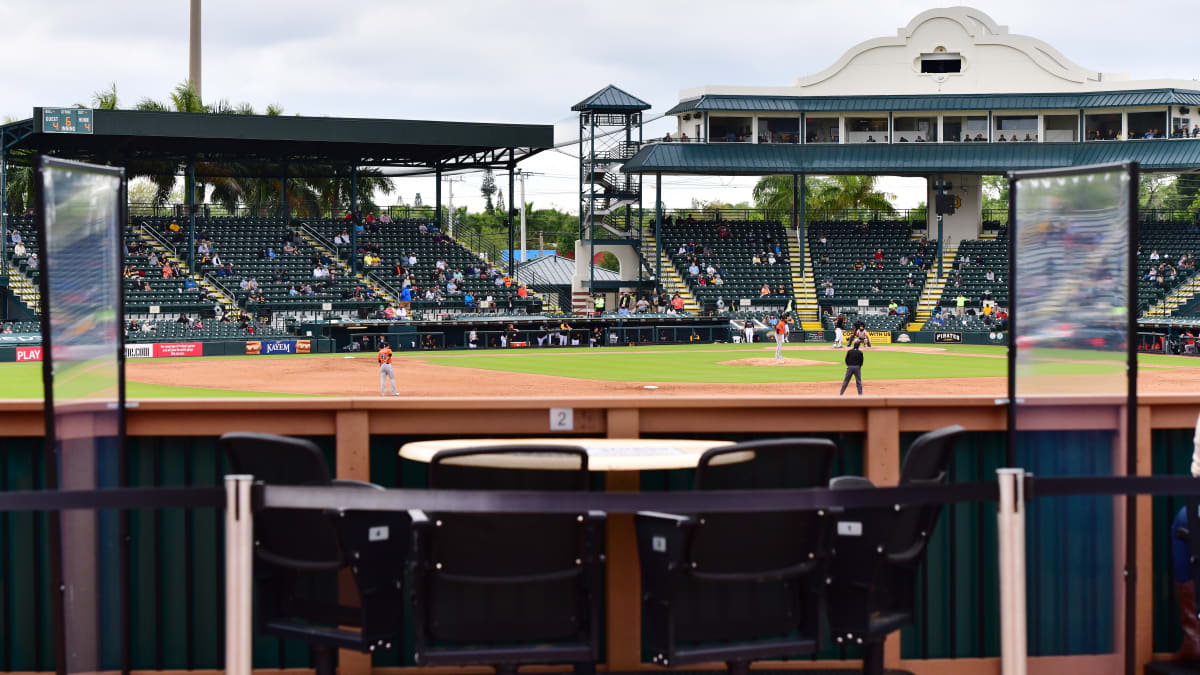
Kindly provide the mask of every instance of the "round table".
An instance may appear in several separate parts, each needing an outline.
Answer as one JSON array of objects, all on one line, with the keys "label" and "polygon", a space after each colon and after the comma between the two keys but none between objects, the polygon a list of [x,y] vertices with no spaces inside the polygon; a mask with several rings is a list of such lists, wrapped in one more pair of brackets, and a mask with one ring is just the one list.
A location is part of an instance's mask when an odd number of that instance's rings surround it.
[{"label": "round table", "polygon": [[[680,439],[559,438],[488,438],[421,441],[406,443],[400,450],[400,457],[414,461],[429,463],[437,452],[480,447],[546,445],[564,445],[579,446],[587,449],[589,470],[601,472],[633,472],[651,470],[669,470],[695,468],[702,454],[712,448],[732,444],[728,441]],[[559,465],[544,455],[522,455],[518,452],[498,455],[482,455],[455,460],[456,464],[504,469],[527,468],[571,470],[577,467],[577,463],[567,458]],[[749,452],[720,457],[720,464],[749,460]]]}]

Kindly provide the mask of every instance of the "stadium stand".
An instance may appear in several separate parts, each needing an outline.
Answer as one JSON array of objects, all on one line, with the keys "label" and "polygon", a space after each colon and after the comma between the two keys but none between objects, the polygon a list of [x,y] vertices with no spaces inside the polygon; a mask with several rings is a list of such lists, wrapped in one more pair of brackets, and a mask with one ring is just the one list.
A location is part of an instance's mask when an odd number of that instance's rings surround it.
[{"label": "stadium stand", "polygon": [[[664,251],[703,309],[709,311],[716,307],[718,298],[722,298],[728,308],[737,309],[741,300],[750,300],[750,306],[759,311],[778,311],[784,309],[793,297],[792,275],[788,257],[787,233],[778,221],[698,221],[690,219],[663,220],[662,237]],[[694,261],[701,274],[693,275],[688,271]],[[713,266],[715,274],[709,275],[706,269]],[[769,294],[763,295],[763,286],[769,287]],[[772,255],[776,261],[773,265],[768,261]],[[711,283],[719,277],[722,284]]]},{"label": "stadium stand", "polygon": [[[888,331],[902,328],[906,318],[912,317],[925,284],[927,273],[917,265],[918,253],[926,268],[932,263],[936,245],[912,239],[911,222],[899,220],[875,220],[870,222],[816,221],[809,226],[808,243],[812,256],[817,299],[822,308],[823,324],[830,330],[833,326],[832,307],[858,306],[859,300],[867,300],[868,306],[856,311],[842,311],[851,321],[862,321],[869,330]],[[885,308],[894,303],[907,307],[908,313],[904,315],[889,315]],[[832,288],[832,294],[827,294],[826,288]],[[882,260],[875,257],[880,251]]]},{"label": "stadium stand", "polygon": [[[1200,252],[1200,228],[1189,222],[1143,222],[1139,224],[1138,289],[1139,312],[1145,314],[1166,315],[1191,299],[1194,293],[1188,293],[1172,306],[1164,301],[1177,289],[1194,276],[1195,266],[1180,265],[1183,258]],[[1156,270],[1154,280],[1147,277],[1152,267]],[[1156,251],[1158,260],[1154,260]]]},{"label": "stadium stand", "polygon": [[[992,329],[980,314],[982,303],[989,298],[1000,307],[1008,307],[1009,245],[1007,231],[1001,228],[996,239],[966,240],[960,243],[954,262],[946,274],[946,282],[937,304],[942,309],[940,326],[931,316],[926,320],[922,330],[941,330],[988,331]],[[962,317],[956,316],[957,298],[960,294],[967,299],[963,309],[972,309],[975,314],[966,314]],[[990,270],[995,280],[989,281],[987,277]]]},{"label": "stadium stand", "polygon": [[[439,231],[433,222],[416,219],[398,219],[388,223],[373,223],[358,234],[357,241],[360,251],[352,251],[348,243],[339,245],[335,240],[342,233],[349,235],[350,222],[340,219],[305,220],[300,226],[300,231],[317,245],[334,253],[338,259],[348,263],[352,255],[357,255],[361,265],[367,252],[378,258],[379,264],[360,266],[366,275],[380,283],[394,296],[402,296],[406,277],[413,287],[411,308],[414,312],[433,311],[456,313],[470,313],[480,309],[479,302],[491,294],[498,309],[507,311],[510,298],[514,312],[530,311],[541,303],[534,297],[519,297],[519,286],[515,284],[505,285],[502,272],[449,236]],[[447,281],[457,271],[464,274],[454,293],[447,291]],[[417,264],[402,263],[402,257],[416,256]],[[465,299],[468,291],[473,298],[469,306]],[[425,298],[425,291],[430,291],[434,298]],[[438,268],[439,261],[444,262],[444,271]]]},{"label": "stadium stand", "polygon": [[[38,287],[39,279],[34,258],[39,252],[35,225],[31,216],[10,215],[7,220],[10,233],[9,238],[3,242],[2,254],[8,262],[10,274],[8,283],[18,299],[32,312],[38,312],[40,292]],[[17,255],[17,248],[12,236],[13,231],[19,234],[21,245],[25,251],[23,255]]]},{"label": "stadium stand", "polygon": [[287,331],[270,325],[261,321],[252,321],[247,317],[238,321],[233,320],[199,319],[193,315],[185,322],[179,320],[141,321],[134,319],[126,322],[125,335],[127,342],[199,341],[212,340],[231,340],[288,337]]}]

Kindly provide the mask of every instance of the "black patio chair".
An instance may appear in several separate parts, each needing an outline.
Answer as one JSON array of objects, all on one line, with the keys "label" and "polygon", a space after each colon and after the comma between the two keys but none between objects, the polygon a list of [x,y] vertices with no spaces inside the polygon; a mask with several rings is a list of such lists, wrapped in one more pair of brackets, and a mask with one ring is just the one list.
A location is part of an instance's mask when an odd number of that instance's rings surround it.
[{"label": "black patio chair", "polygon": [[[410,564],[415,660],[418,665],[491,665],[500,673],[514,673],[521,664],[572,664],[577,672],[593,672],[599,652],[603,582],[605,513],[546,514],[424,513],[413,510],[413,548]],[[572,446],[494,446],[437,452],[429,466],[429,484],[434,489],[584,491],[589,487],[587,450]]]},{"label": "black patio chair", "polygon": [[[335,649],[347,649],[370,653],[398,647],[403,621],[403,572],[410,539],[408,515],[404,513],[298,510],[264,510],[256,513],[254,526],[257,603],[256,625],[261,633],[304,642],[312,648],[317,675],[335,675]],[[258,433],[227,433],[220,438],[219,445],[235,473],[254,475],[255,481],[271,485],[324,486],[349,486],[382,490],[380,486],[361,481],[332,480],[320,449],[308,440]],[[345,604],[339,597],[339,578],[349,578],[358,602]]]},{"label": "black patio chair", "polygon": [[[678,666],[724,660],[731,674],[746,674],[752,661],[812,654],[819,648],[821,591],[827,557],[825,513],[818,511],[688,514],[639,513],[636,518],[643,598],[643,650],[650,661],[662,666]],[[695,476],[695,490],[766,489],[821,487],[827,483],[837,446],[830,440],[797,438],[754,441],[711,449],[702,455]]]},{"label": "black patio chair", "polygon": [[[928,540],[942,511],[942,504],[930,504],[835,511],[831,514],[836,522],[827,598],[831,633],[838,644],[861,645],[863,649],[863,673],[878,675],[883,673],[883,644],[887,635],[913,620],[915,609],[915,589],[919,568],[924,559]],[[943,485],[948,481],[947,470],[954,445],[966,430],[961,426],[953,425],[924,434],[913,442],[901,468],[900,485]],[[829,484],[832,489],[860,489],[874,487],[866,478],[849,476],[836,478]]]}]

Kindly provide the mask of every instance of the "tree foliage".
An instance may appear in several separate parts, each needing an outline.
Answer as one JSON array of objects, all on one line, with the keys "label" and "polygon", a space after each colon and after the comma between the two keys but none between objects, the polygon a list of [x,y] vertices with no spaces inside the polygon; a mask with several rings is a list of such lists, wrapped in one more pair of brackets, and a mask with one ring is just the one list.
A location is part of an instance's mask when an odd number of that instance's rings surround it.
[{"label": "tree foliage", "polygon": [[[867,209],[890,215],[896,213],[893,205],[894,195],[879,191],[876,176],[832,176],[830,177],[806,178],[805,208],[808,213],[843,211],[849,209]],[[763,176],[753,188],[752,197],[757,208],[786,213],[790,213],[793,207],[793,179],[791,175]]]}]

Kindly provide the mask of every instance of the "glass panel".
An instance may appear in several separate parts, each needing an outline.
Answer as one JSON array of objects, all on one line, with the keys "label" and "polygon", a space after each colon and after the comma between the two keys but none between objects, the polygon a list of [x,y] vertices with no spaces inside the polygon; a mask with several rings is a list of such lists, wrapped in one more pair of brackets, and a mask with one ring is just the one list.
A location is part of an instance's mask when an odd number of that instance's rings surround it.
[{"label": "glass panel", "polygon": [[887,117],[869,118],[855,117],[846,119],[847,143],[870,143],[877,142],[884,143],[888,142],[888,121]]},{"label": "glass panel", "polygon": [[1128,130],[1130,139],[1140,139],[1165,138],[1166,120],[1165,110],[1156,112],[1128,113]]},{"label": "glass panel", "polygon": [[1078,115],[1046,115],[1044,119],[1045,142],[1076,142],[1078,129]]},{"label": "glass panel", "polygon": [[806,143],[836,143],[840,142],[839,135],[839,118],[808,118],[806,122]]},{"label": "glass panel", "polygon": [[937,142],[937,117],[896,117],[893,121],[895,142]]},{"label": "glass panel", "polygon": [[710,127],[710,142],[752,142],[753,138],[752,130],[753,126],[753,117],[722,117],[712,116],[709,123]]},{"label": "glass panel", "polygon": [[1172,117],[1172,138],[1185,138],[1191,135],[1200,136],[1200,126],[1195,126],[1195,132],[1193,135],[1190,118],[1186,117]]},{"label": "glass panel", "polygon": [[1108,113],[1106,114],[1085,114],[1085,139],[1089,141],[1110,140],[1121,140],[1122,126],[1121,113]]},{"label": "glass panel", "polygon": [[986,142],[988,138],[988,119],[986,115],[977,116],[952,116],[943,118],[943,136],[947,142]]},{"label": "glass panel", "polygon": [[799,143],[800,118],[775,118],[759,117],[758,124],[759,143]]},{"label": "glass panel", "polygon": [[1038,119],[1036,115],[1024,115],[1020,116],[994,116],[994,131],[993,137],[996,142],[1033,142],[1038,140]]}]

